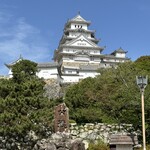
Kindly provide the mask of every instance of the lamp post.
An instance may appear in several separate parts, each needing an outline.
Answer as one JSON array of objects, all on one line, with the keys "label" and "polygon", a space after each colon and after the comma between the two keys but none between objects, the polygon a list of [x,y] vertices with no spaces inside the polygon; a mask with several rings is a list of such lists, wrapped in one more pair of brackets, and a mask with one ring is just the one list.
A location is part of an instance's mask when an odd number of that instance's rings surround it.
[{"label": "lamp post", "polygon": [[141,95],[141,100],[142,114],[142,125],[143,139],[143,150],[146,150],[146,144],[145,129],[145,120],[144,105],[144,89],[146,88],[147,84],[148,77],[146,76],[147,77],[141,76],[136,76],[136,78],[137,84],[140,89]]}]

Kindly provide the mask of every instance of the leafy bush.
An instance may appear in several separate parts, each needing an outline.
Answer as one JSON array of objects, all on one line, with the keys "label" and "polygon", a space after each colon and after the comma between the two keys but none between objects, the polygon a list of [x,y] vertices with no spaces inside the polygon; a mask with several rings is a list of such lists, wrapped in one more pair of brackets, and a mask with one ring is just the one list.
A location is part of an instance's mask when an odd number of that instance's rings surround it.
[{"label": "leafy bush", "polygon": [[88,150],[110,150],[108,146],[106,145],[108,144],[106,144],[100,140],[101,141],[96,142],[98,143],[93,143],[93,142],[89,144],[89,146]]}]

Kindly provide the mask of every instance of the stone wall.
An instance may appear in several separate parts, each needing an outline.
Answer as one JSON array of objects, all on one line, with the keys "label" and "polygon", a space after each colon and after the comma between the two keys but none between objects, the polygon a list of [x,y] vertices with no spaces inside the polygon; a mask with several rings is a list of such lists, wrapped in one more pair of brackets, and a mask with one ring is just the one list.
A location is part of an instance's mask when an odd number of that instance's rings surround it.
[{"label": "stone wall", "polygon": [[44,97],[47,97],[49,99],[56,99],[62,97],[63,95],[61,88],[58,82],[56,81],[58,80],[52,79],[49,79],[45,80],[45,82],[46,83],[44,87],[45,93],[44,92]]},{"label": "stone wall", "polygon": [[124,134],[131,133],[132,130],[133,132],[133,128],[131,124],[123,124],[119,125],[115,124],[109,125],[111,124],[97,123],[95,124],[91,123],[87,123],[83,125],[79,125],[75,123],[71,123],[70,126],[68,133],[55,133],[51,134],[48,138],[42,138],[42,139],[39,137],[32,131],[29,132],[28,135],[24,136],[24,138],[20,138],[16,136],[14,137],[0,137],[0,150],[11,150],[13,149],[18,150],[22,150],[22,149],[26,150],[30,149],[39,150],[44,148],[47,150],[58,150],[63,148],[66,150],[76,150],[72,148],[75,147],[81,146],[81,150],[84,150],[83,146],[83,144],[86,150],[88,147],[89,142],[94,142],[98,140],[102,140],[106,143],[109,143],[109,139],[111,134]]},{"label": "stone wall", "polygon": [[81,138],[84,142],[85,140],[85,144],[88,144],[86,143],[91,141],[101,140],[105,142],[105,143],[109,143],[109,138],[111,134],[127,134],[132,132],[134,134],[132,131],[133,131],[133,129],[132,124],[119,124],[121,125],[116,124],[112,124],[98,123],[95,124],[91,123],[87,123],[83,125],[78,125],[75,123],[71,123],[70,125],[70,129],[69,131],[73,139]]},{"label": "stone wall", "polygon": [[[112,134],[123,134],[132,133],[130,132],[134,129],[133,128],[131,124],[123,124],[119,125],[115,124],[109,125],[111,124],[97,123],[95,124],[91,123],[87,123],[83,125],[79,125],[75,123],[71,123],[70,125],[70,129],[67,133],[63,132],[63,133],[58,132],[53,134],[52,135],[50,138],[46,139],[39,140],[35,145],[34,150],[37,150],[37,147],[46,148],[46,146],[50,148],[50,147],[53,147],[54,150],[59,149],[59,147],[64,148],[64,150],[80,150],[81,147],[81,150],[87,149],[90,142],[95,142],[99,140],[101,140],[109,144],[110,136]],[[73,147],[77,147],[77,149],[73,149]],[[50,150],[52,149],[48,149]]]}]

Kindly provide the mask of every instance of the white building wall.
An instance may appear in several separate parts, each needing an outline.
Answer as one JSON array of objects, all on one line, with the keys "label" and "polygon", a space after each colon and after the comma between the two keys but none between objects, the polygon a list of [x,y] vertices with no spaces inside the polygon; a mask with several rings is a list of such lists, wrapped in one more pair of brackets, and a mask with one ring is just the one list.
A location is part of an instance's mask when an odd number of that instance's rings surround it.
[{"label": "white building wall", "polygon": [[[74,32],[69,32],[69,37],[74,38],[80,35],[81,33],[79,32],[80,33]],[[83,35],[88,38],[91,39],[94,39],[92,38],[91,38],[91,34],[89,33],[82,33],[82,35]]]},{"label": "white building wall", "polygon": [[[52,79],[57,79],[58,72],[57,67],[55,68],[41,69],[40,71],[35,74],[40,78],[49,79],[54,78]],[[10,79],[11,78],[13,77],[11,69],[10,69],[8,74]]]},{"label": "white building wall", "polygon": [[64,73],[67,74],[77,74],[77,71],[75,70],[66,70],[65,68]]},{"label": "white building wall", "polygon": [[9,73],[8,74],[9,78],[12,78],[13,77],[12,72],[11,68],[10,70],[9,68]]},{"label": "white building wall", "polygon": [[83,77],[82,78],[92,77],[93,78],[97,75],[101,74],[99,73],[98,73],[95,71],[96,72],[92,71],[93,72],[89,71],[81,71],[80,70],[79,75]]},{"label": "white building wall", "polygon": [[71,29],[76,29],[81,28],[87,30],[87,25],[85,24],[76,23],[72,23],[71,25]]},{"label": "white building wall", "polygon": [[88,61],[89,62],[90,61],[90,57],[85,55],[80,55],[82,56],[79,55],[75,57],[74,60],[79,61]]},{"label": "white building wall", "polygon": [[73,76],[69,75],[71,76],[62,76],[63,80],[62,79],[62,83],[74,83],[79,82],[79,81],[81,77],[77,76]]},{"label": "white building wall", "polygon": [[63,78],[62,83],[74,83],[79,82],[79,81],[88,77],[92,77],[93,78],[98,75],[100,74],[95,71],[90,72],[92,71],[85,71],[83,70],[79,72],[79,76],[73,76],[75,75],[70,76],[72,75],[67,76],[63,75],[62,78]]},{"label": "white building wall", "polygon": [[92,50],[91,49],[90,54],[97,55],[101,54],[100,51],[101,50]]},{"label": "white building wall", "polygon": [[116,57],[118,57],[125,58],[126,54],[124,53],[116,53]]},{"label": "white building wall", "polygon": [[55,68],[47,68],[49,69],[44,68],[42,69],[38,72],[35,74],[40,78],[48,79],[52,78],[56,79],[58,74],[58,72],[57,67]]}]

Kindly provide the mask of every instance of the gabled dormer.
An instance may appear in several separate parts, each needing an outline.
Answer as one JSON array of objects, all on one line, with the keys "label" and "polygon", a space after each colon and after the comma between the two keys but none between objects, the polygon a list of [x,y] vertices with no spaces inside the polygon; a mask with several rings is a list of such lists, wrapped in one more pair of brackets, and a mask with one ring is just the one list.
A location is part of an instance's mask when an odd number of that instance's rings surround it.
[{"label": "gabled dormer", "polygon": [[81,34],[79,36],[74,39],[73,39],[70,41],[61,45],[60,47],[76,47],[80,48],[84,47],[85,50],[85,48],[89,49],[87,48],[93,48],[90,50],[94,49],[92,50],[96,49],[100,51],[100,53],[103,49],[104,48],[100,47],[96,44],[87,38],[85,35]]}]

